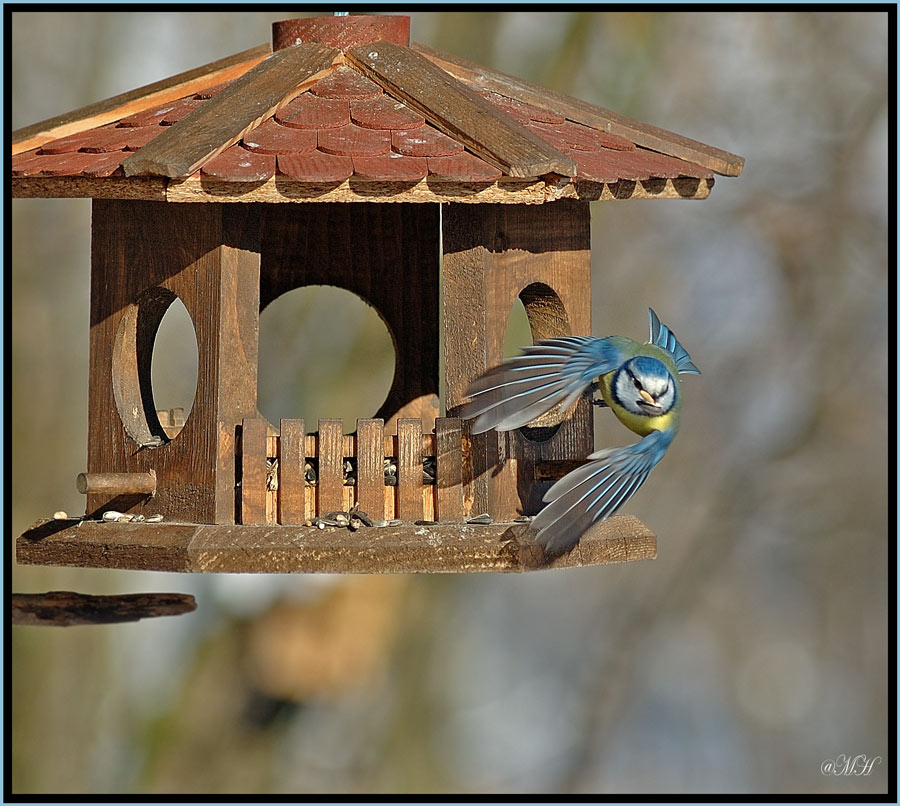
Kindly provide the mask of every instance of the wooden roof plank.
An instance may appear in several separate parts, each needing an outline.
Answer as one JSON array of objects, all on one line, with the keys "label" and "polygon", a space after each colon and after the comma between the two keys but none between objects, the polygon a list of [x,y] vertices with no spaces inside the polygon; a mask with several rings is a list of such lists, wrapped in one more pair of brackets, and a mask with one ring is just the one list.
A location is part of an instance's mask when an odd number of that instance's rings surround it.
[{"label": "wooden roof plank", "polygon": [[45,143],[139,113],[234,79],[246,72],[271,53],[271,45],[265,44],[144,86],[19,129],[12,134],[13,155],[41,146]]},{"label": "wooden roof plank", "polygon": [[573,177],[576,169],[574,161],[554,148],[423,56],[408,48],[382,41],[352,49],[346,53],[347,60],[377,81],[392,95],[423,115],[428,122],[462,143],[473,153],[512,176],[522,178],[535,177],[550,173]]},{"label": "wooden roof plank", "polygon": [[273,115],[276,110],[296,97],[333,65],[340,51],[313,43],[305,43],[276,52],[173,125],[123,164],[126,176],[143,175],[159,175],[175,178],[188,177],[207,160],[217,155]]},{"label": "wooden roof plank", "polygon": [[411,48],[434,64],[462,81],[470,82],[481,89],[491,91],[510,98],[564,114],[568,119],[624,137],[643,147],[698,164],[725,176],[739,176],[743,168],[745,158],[652,125],[644,123],[612,111],[476,64],[457,56],[440,52],[420,43],[412,43]]}]

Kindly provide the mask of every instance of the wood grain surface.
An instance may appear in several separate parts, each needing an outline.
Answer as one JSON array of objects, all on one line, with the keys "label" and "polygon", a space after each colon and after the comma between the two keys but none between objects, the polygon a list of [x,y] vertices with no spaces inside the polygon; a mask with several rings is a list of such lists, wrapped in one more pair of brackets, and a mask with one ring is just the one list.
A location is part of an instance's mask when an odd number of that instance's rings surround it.
[{"label": "wood grain surface", "polygon": [[166,130],[149,144],[122,163],[125,176],[156,175],[171,177],[187,177],[205,162],[239,140],[247,133],[269,118],[282,106],[292,100],[329,69],[339,55],[339,51],[312,43],[287,48],[274,53]]}]

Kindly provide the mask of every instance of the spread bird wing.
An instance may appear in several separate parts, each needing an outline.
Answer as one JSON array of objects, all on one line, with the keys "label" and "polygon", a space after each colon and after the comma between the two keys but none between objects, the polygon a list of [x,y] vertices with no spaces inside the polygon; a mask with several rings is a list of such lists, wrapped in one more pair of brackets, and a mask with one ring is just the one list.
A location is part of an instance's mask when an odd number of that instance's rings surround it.
[{"label": "spread bird wing", "polygon": [[465,393],[473,400],[463,405],[459,417],[474,418],[473,433],[481,433],[493,429],[506,431],[522,427],[560,403],[564,411],[574,404],[597,377],[617,368],[625,358],[620,347],[613,340],[588,337],[562,337],[540,341],[524,348],[522,353],[486,373],[471,384]]},{"label": "spread bird wing", "polygon": [[701,374],[699,369],[694,365],[689,354],[683,347],[670,329],[660,321],[654,310],[650,307],[649,311],[650,323],[650,342],[671,354],[679,374]]},{"label": "spread bird wing", "polygon": [[640,487],[665,453],[674,436],[674,432],[654,431],[637,443],[626,447],[601,450],[590,455],[590,462],[571,472],[555,483],[543,497],[547,505],[530,524],[538,532],[536,540],[550,557],[569,551],[591,525],[609,517],[625,504]]}]

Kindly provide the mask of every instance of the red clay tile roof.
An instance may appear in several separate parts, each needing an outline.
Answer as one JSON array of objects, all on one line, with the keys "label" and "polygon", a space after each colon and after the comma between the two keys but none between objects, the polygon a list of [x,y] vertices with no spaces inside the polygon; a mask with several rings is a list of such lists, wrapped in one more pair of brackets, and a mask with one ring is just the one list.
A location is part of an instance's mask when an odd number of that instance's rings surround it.
[{"label": "red clay tile roof", "polygon": [[[339,66],[263,123],[201,167],[200,176],[234,182],[263,182],[277,174],[299,182],[334,183],[353,177],[363,180],[391,182],[416,182],[429,176],[446,181],[494,182],[502,172],[465,149],[464,145],[426,122],[422,115],[384,92],[378,84],[348,66]],[[624,138],[568,120],[560,114],[490,92],[479,93],[488,101],[577,163],[577,179],[606,183],[677,177],[711,178],[714,172],[696,164],[642,148]],[[221,85],[124,118],[120,121],[46,143],[38,148],[13,157],[12,176],[71,176],[106,177],[121,174],[119,163],[226,86]]]},{"label": "red clay tile roof", "polygon": [[213,197],[225,200],[452,200],[540,202],[557,198],[706,197],[715,173],[737,176],[744,160],[735,155],[409,41],[408,17],[361,16],[340,19],[320,17],[274,24],[275,50],[264,45],[13,133],[13,195],[114,196],[190,201]]}]

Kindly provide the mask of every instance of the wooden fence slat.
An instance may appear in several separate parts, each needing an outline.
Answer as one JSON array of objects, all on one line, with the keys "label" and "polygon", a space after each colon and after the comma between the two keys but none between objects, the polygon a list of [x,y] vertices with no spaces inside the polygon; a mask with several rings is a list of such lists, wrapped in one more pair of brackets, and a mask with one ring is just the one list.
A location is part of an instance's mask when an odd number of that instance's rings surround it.
[{"label": "wooden fence slat", "polygon": [[435,498],[436,510],[436,519],[443,522],[452,521],[462,521],[464,514],[462,480],[462,434],[460,418],[436,418],[435,425],[436,476]]},{"label": "wooden fence slat", "polygon": [[260,418],[244,418],[242,425],[242,462],[241,485],[241,523],[246,524],[266,524],[266,450],[267,420]]},{"label": "wooden fence slat", "polygon": [[422,419],[399,419],[397,426],[398,448],[398,464],[397,517],[403,520],[414,521],[423,519],[423,509],[422,480],[423,476],[422,457]]},{"label": "wooden fence slat", "polygon": [[280,425],[279,486],[278,499],[279,503],[278,522],[284,524],[300,524],[305,522],[305,475],[304,470],[306,454],[305,447],[305,423],[303,419],[281,419]]},{"label": "wooden fence slat", "polygon": [[384,422],[380,419],[359,419],[357,425],[356,453],[357,465],[357,501],[359,508],[367,514],[372,520],[379,521],[384,519],[384,494],[385,489],[383,464],[384,456]]},{"label": "wooden fence slat", "polygon": [[341,419],[319,419],[318,424],[318,464],[317,515],[321,517],[329,512],[342,510],[343,506],[343,423]]}]

